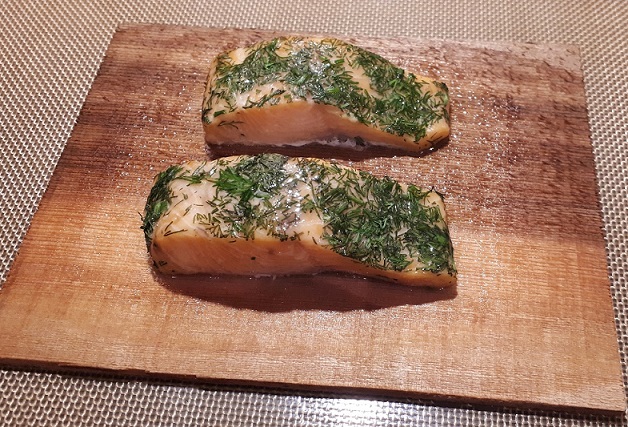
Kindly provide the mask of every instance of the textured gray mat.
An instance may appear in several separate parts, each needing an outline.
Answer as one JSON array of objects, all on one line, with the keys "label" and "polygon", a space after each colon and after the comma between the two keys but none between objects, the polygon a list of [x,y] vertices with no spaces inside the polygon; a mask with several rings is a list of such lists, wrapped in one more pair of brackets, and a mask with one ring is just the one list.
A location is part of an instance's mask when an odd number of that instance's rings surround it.
[{"label": "textured gray mat", "polygon": [[[0,285],[6,276],[98,70],[109,41],[119,22],[144,22],[223,27],[250,27],[291,31],[312,31],[357,35],[506,41],[575,43],[581,47],[589,114],[607,241],[609,267],[623,367],[625,373],[628,336],[628,254],[628,100],[628,1],[607,1],[484,1],[464,0],[456,2],[424,1],[293,1],[283,0],[252,2],[242,1],[104,1],[82,2],[78,0],[36,1],[5,0],[0,6]],[[593,417],[571,417],[537,413],[440,407],[425,403],[283,393],[257,389],[201,388],[177,384],[122,380],[113,377],[70,375],[0,369],[0,425],[17,425],[261,425],[354,426],[415,425],[625,425],[628,421]]]}]

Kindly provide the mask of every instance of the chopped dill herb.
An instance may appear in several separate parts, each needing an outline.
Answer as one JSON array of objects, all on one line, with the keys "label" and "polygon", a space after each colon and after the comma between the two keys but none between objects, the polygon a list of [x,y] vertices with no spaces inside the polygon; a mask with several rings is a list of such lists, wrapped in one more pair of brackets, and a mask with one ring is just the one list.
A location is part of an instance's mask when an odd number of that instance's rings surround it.
[{"label": "chopped dill herb", "polygon": [[283,169],[283,166],[287,160],[287,157],[273,154],[246,158],[238,163],[235,167],[228,167],[221,171],[219,176],[215,183],[217,188],[226,192],[230,195],[239,197],[241,204],[248,203],[253,196],[258,196],[266,197],[279,191],[281,185],[286,178],[286,173]]},{"label": "chopped dill herb", "polygon": [[247,103],[243,108],[245,109],[252,108],[259,108],[263,106],[267,103],[271,105],[276,105],[280,100],[279,95],[283,94],[286,90],[275,90],[270,93],[263,96],[257,101],[252,101],[248,98]]},{"label": "chopped dill herb", "polygon": [[[437,92],[431,93],[428,82],[417,79],[415,75],[395,66],[382,57],[359,47],[333,39],[316,40],[293,37],[286,37],[258,43],[247,49],[247,55],[241,63],[237,63],[226,53],[218,55],[215,78],[208,82],[209,95],[203,102],[203,122],[210,123],[217,117],[237,110],[237,97],[248,96],[244,109],[290,102],[299,99],[337,107],[350,117],[362,123],[379,128],[388,133],[406,137],[418,143],[425,136],[430,125],[442,119],[449,121],[448,107],[449,99],[447,86],[440,82],[434,82]],[[357,78],[361,73],[368,77],[370,88],[361,87]],[[265,85],[271,86],[271,91],[259,89]],[[273,88],[270,83],[279,83],[281,88]]]},{"label": "chopped dill herb", "polygon": [[[403,185],[387,177],[379,178],[365,172],[330,163],[304,158],[291,159],[280,154],[261,154],[254,156],[242,156],[236,161],[217,160],[213,165],[205,164],[191,172],[179,167],[172,167],[159,175],[147,203],[143,227],[149,245],[155,221],[169,209],[172,196],[168,187],[174,179],[184,180],[189,187],[208,182],[215,188],[207,197],[201,211],[196,210],[192,222],[213,236],[231,239],[254,239],[256,233],[262,232],[281,241],[307,238],[291,227],[299,222],[302,214],[313,213],[322,219],[324,229],[322,236],[310,236],[314,244],[325,246],[342,255],[378,269],[404,271],[417,260],[420,269],[437,273],[445,271],[451,274],[455,273],[451,239],[440,208],[427,202],[427,198],[434,193],[411,185]],[[180,231],[171,231],[168,225],[164,235],[173,234]]]},{"label": "chopped dill herb", "polygon": [[188,230],[184,229],[180,229],[182,230],[178,230],[174,231],[170,230],[164,233],[164,236],[168,236],[174,234],[184,232]]},{"label": "chopped dill herb", "polygon": [[378,178],[365,172],[334,166],[326,170],[320,163],[308,163],[306,159],[302,167],[309,170],[310,176],[319,176],[319,181],[312,180],[313,191],[318,199],[307,207],[319,212],[325,223],[324,237],[334,251],[376,268],[401,271],[410,265],[413,259],[418,259],[423,265],[424,270],[436,272],[443,271],[454,272],[451,241],[440,210],[437,206],[426,206],[424,202],[429,193],[410,184],[405,191],[400,184],[388,177]]},{"label": "chopped dill herb", "polygon": [[227,166],[220,170],[214,182],[217,189],[216,196],[206,203],[212,208],[211,229],[217,231],[216,236],[239,236],[253,240],[256,230],[266,230],[267,234],[283,241],[295,237],[286,235],[286,230],[294,215],[291,208],[298,201],[293,201],[286,197],[282,191],[286,186],[287,175],[283,167],[288,157],[274,154],[267,154],[244,158],[234,166]]},{"label": "chopped dill herb", "polygon": [[154,226],[160,217],[168,210],[171,198],[171,194],[169,186],[182,169],[182,166],[172,166],[167,169],[156,176],[155,182],[147,199],[143,216],[141,229],[143,229],[147,246],[148,248],[151,244]]}]

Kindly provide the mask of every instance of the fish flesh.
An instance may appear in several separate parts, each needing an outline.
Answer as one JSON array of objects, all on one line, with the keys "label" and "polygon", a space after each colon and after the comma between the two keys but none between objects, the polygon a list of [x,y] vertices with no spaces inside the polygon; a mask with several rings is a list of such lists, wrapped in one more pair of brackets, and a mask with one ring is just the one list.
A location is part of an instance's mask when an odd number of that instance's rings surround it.
[{"label": "fish flesh", "polygon": [[446,287],[456,283],[456,271],[442,196],[434,190],[427,190],[336,163],[312,158],[290,157],[279,154],[257,154],[226,157],[210,161],[194,161],[172,166],[158,174],[146,202],[142,225],[148,250],[157,269],[165,274],[258,275],[301,275],[332,271],[377,278],[412,286]]},{"label": "fish flesh", "polygon": [[142,224],[148,249],[157,269],[166,274],[257,275],[293,275],[335,271],[386,279],[405,285],[443,287],[456,283],[456,271],[442,196],[434,190],[426,190],[335,163],[311,158],[296,158],[275,154],[262,154],[253,156],[232,156],[210,161],[194,161],[170,167],[159,174],[147,200]]},{"label": "fish flesh", "polygon": [[366,146],[373,145],[416,155],[434,147],[449,137],[449,93],[446,85],[431,78],[416,75],[396,66],[381,56],[335,38],[292,37],[277,38],[219,54],[210,65],[202,106],[202,120],[206,143],[210,146],[225,145],[300,146],[310,144],[327,144],[361,149]]}]

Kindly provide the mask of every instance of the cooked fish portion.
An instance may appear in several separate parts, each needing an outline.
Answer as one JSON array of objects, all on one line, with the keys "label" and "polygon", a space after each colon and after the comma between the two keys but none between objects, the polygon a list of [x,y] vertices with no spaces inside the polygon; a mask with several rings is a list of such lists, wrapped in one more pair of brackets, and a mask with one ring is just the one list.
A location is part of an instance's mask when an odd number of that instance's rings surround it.
[{"label": "cooked fish portion", "polygon": [[374,53],[336,39],[322,38],[282,37],[218,55],[211,65],[203,100],[202,115],[206,142],[210,145],[229,144],[255,144],[275,146],[315,143],[342,144],[347,141],[354,146],[377,145],[417,153],[432,147],[449,136],[449,98],[447,86],[443,83],[407,72]]},{"label": "cooked fish portion", "polygon": [[452,245],[447,226],[443,200],[437,192],[383,178],[337,164],[310,158],[292,158],[276,154],[263,154],[254,156],[234,156],[206,162],[191,162],[171,167],[158,175],[147,201],[142,224],[148,249],[157,269],[166,274],[259,275],[312,274],[327,271],[339,271],[364,276],[379,277],[407,285],[443,287],[455,284],[456,276]]}]

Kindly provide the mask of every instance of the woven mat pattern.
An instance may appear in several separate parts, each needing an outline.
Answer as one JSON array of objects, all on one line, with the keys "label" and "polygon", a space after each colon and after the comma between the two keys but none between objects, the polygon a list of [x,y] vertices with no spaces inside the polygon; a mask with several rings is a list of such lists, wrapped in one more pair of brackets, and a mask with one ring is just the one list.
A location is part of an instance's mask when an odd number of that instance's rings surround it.
[{"label": "woven mat pattern", "polygon": [[[0,6],[0,286],[4,281],[66,143],[116,27],[123,22],[138,22],[221,27],[240,27],[375,36],[577,44],[581,49],[589,114],[607,242],[609,268],[624,373],[628,340],[628,98],[628,3],[624,0],[557,0],[552,2],[507,0],[416,1],[340,0],[199,1],[57,0],[4,0]],[[341,396],[294,394],[272,390],[218,387],[203,387],[100,376],[70,375],[52,372],[19,371],[0,368],[0,426],[85,425],[148,426],[167,425],[358,426],[419,425],[580,425],[585,426],[628,425],[628,420],[526,412],[439,407],[428,402],[392,401]]]}]

